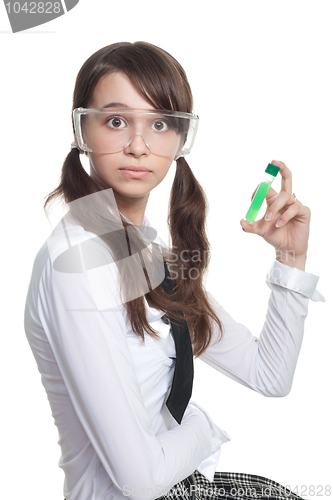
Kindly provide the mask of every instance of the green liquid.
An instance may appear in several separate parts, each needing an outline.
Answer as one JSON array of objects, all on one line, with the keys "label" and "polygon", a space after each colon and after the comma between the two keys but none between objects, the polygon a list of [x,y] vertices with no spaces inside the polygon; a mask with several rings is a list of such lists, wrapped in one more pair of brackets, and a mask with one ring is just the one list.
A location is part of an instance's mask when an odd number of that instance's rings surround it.
[{"label": "green liquid", "polygon": [[245,220],[249,222],[254,222],[255,219],[260,209],[265,198],[272,183],[261,182],[256,192],[249,209],[245,217]]}]

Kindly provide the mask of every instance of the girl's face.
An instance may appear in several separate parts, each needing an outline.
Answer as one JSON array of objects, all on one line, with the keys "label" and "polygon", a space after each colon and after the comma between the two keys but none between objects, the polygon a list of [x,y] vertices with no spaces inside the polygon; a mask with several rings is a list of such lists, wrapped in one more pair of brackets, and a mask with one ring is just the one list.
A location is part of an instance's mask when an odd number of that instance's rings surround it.
[{"label": "girl's face", "polygon": [[[90,176],[96,179],[102,179],[109,187],[113,188],[115,197],[125,202],[131,198],[148,198],[149,192],[163,180],[176,156],[180,146],[180,141],[175,145],[174,150],[168,151],[168,156],[157,156],[150,151],[141,135],[135,135],[127,147],[120,152],[109,154],[89,153],[91,167]],[[102,78],[95,88],[92,100],[89,107],[99,109],[120,108],[147,109],[147,111],[154,109],[138,92],[124,73],[116,72]],[[107,126],[127,126],[118,120],[112,121]],[[139,127],[134,133],[140,133]],[[137,169],[143,169],[139,173]]]}]

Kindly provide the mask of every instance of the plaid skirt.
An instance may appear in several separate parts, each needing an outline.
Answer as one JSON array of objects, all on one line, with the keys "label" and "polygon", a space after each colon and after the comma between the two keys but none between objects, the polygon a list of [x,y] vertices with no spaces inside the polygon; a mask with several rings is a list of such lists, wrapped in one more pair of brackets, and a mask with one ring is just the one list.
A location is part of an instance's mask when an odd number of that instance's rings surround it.
[{"label": "plaid skirt", "polygon": [[226,472],[215,472],[213,483],[209,481],[200,473],[196,470],[192,475],[178,483],[163,496],[157,500],[248,500],[252,499],[263,500],[301,500],[303,499],[278,483],[264,477],[250,474]]},{"label": "plaid skirt", "polygon": [[302,498],[278,483],[261,476],[243,473],[221,472],[215,472],[213,482],[208,481],[201,473],[196,470],[193,474],[178,483],[165,494],[156,500],[254,500],[303,500]]}]

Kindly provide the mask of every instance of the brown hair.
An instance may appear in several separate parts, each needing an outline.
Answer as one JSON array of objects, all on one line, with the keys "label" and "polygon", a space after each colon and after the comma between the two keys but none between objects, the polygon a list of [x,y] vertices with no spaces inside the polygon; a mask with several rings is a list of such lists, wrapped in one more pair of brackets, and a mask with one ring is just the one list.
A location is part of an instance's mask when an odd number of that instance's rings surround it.
[{"label": "brown hair", "polygon": [[[149,324],[146,316],[144,296],[150,306],[162,311],[173,321],[177,321],[181,309],[188,324],[191,336],[194,355],[199,356],[208,346],[212,336],[212,321],[216,322],[222,335],[222,325],[209,302],[203,284],[203,277],[208,265],[209,257],[209,245],[205,229],[206,211],[206,200],[204,192],[192,172],[184,157],[177,159],[176,173],[170,196],[168,221],[171,239],[171,247],[168,262],[178,301],[172,296],[166,294],[160,285],[141,296],[124,304],[133,330],[144,339],[144,331],[155,337],[157,333]],[[113,72],[122,72],[127,76],[140,94],[155,108],[175,111],[192,112],[193,106],[192,94],[185,72],[178,62],[167,52],[151,44],[144,42],[120,42],[105,47],[96,52],[84,63],[77,76],[73,97],[73,109],[79,107],[89,107],[95,87],[101,78]],[[44,206],[45,211],[50,202],[59,196],[67,203],[108,188],[87,174],[80,161],[78,149],[73,148],[66,158],[62,169],[60,185],[47,196]],[[107,235],[100,236],[108,244],[119,259],[123,258],[119,232],[114,231],[113,236]],[[97,229],[98,220],[89,214],[89,219],[80,222],[87,230],[101,234]],[[121,280],[127,281],[127,287],[131,282],[132,271],[129,266],[122,269]],[[126,234],[128,225],[122,218]],[[144,245],[137,241],[137,245],[142,249]]]}]

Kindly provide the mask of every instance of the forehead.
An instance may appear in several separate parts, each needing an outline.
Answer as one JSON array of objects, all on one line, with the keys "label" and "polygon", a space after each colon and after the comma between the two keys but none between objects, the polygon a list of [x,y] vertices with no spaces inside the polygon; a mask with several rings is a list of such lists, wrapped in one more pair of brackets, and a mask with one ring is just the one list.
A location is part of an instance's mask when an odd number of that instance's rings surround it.
[{"label": "forehead", "polygon": [[124,107],[140,109],[154,109],[137,90],[126,75],[120,72],[116,72],[107,75],[101,78],[94,89],[93,96],[90,106],[99,109],[112,106],[117,107]]}]

